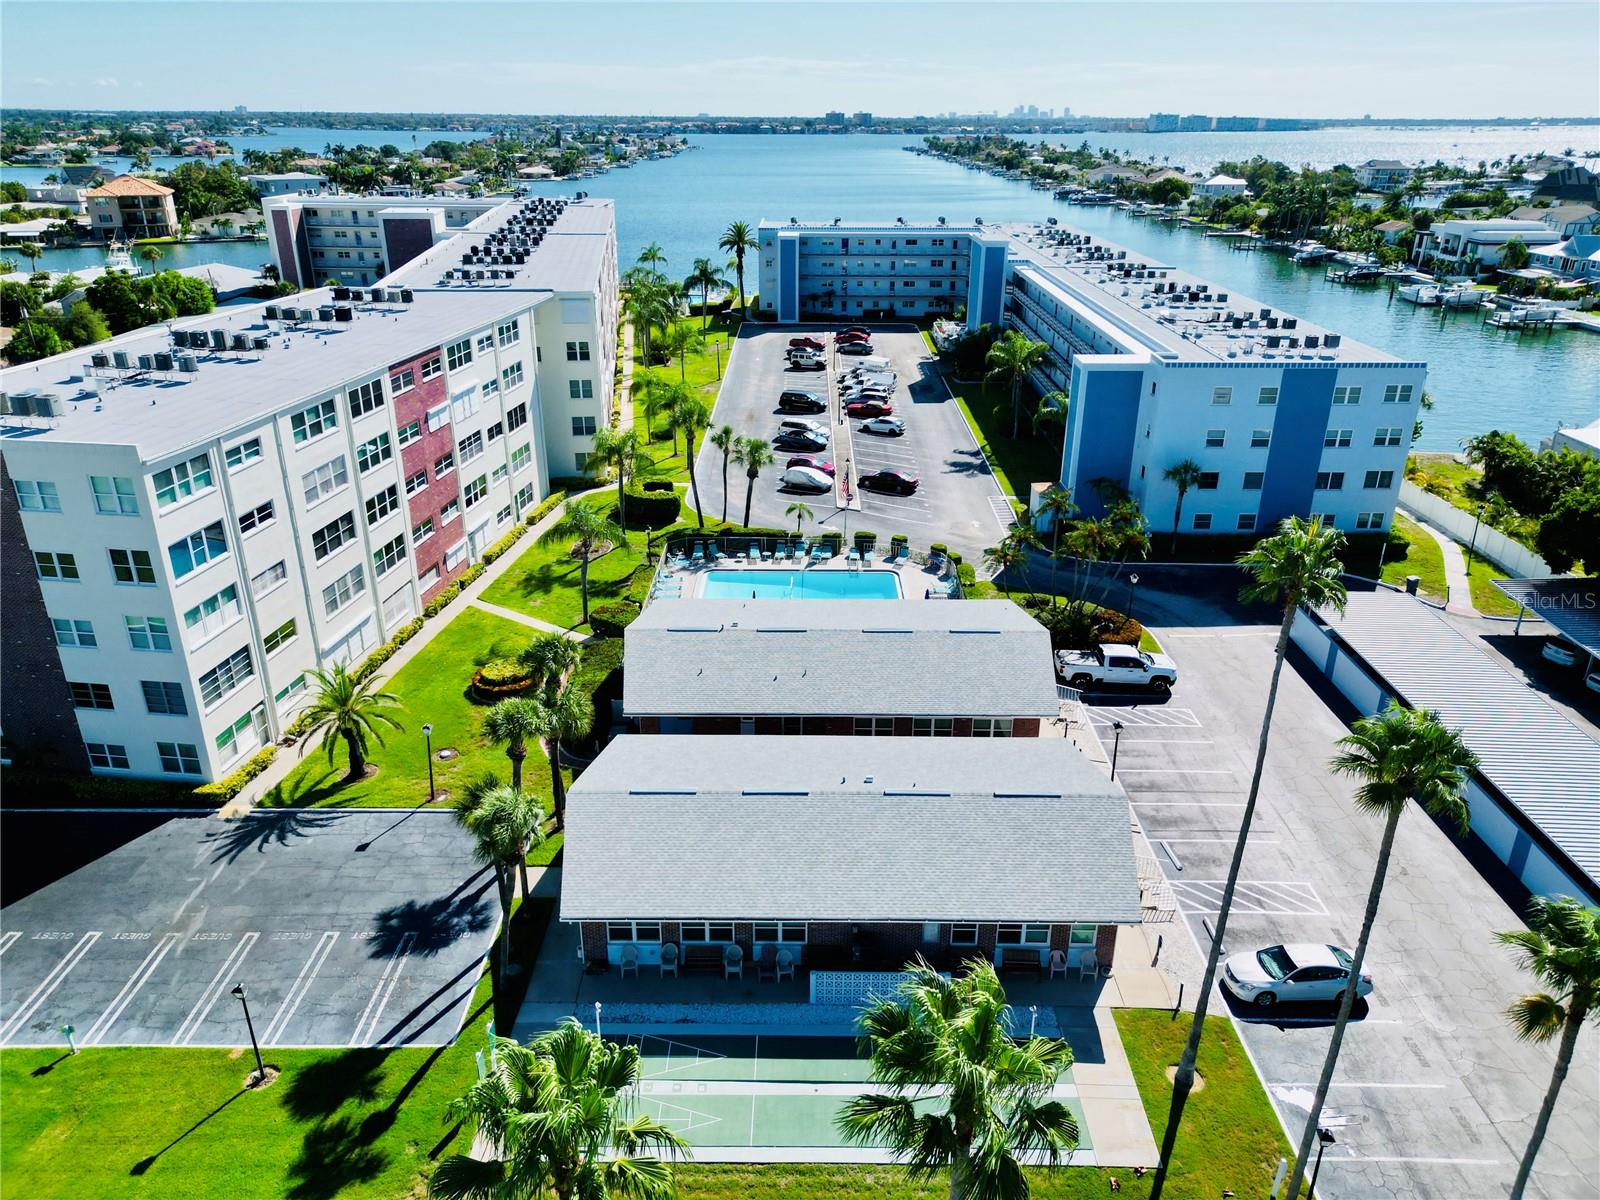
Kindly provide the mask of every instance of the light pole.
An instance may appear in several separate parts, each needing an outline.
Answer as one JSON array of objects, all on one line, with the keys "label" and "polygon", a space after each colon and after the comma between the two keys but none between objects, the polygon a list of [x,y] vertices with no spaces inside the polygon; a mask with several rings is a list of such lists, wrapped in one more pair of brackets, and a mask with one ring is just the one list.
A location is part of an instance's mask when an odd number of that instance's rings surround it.
[{"label": "light pole", "polygon": [[602,1037],[601,1024],[602,1003],[599,1001],[594,1001],[595,1023],[595,1030],[597,1038]]},{"label": "light pole", "polygon": [[1117,761],[1120,744],[1120,736],[1124,726],[1120,721],[1114,721],[1112,726],[1114,733],[1114,741],[1113,756],[1111,762],[1111,778],[1114,782],[1116,771]]},{"label": "light pole", "polygon": [[1317,1158],[1312,1174],[1308,1190],[1308,1197],[1314,1197],[1317,1179],[1324,1151],[1328,1145],[1334,1144],[1336,1140],[1331,1131],[1319,1126],[1317,1132],[1319,1142]]},{"label": "light pole", "polygon": [[263,1082],[265,1078],[265,1072],[248,1005],[245,988],[240,984],[233,988],[231,994],[240,1001],[250,1036],[256,1064],[256,1070],[255,1079],[257,1083]]},{"label": "light pole", "polygon": [[1129,580],[1128,597],[1125,610],[1125,615],[1130,619],[1133,617],[1132,609],[1135,590],[1136,586],[1139,581],[1139,576],[1135,571],[1129,574]]},{"label": "light pole", "polygon": [[431,805],[435,800],[435,785],[433,756],[431,748],[431,734],[433,730],[431,723],[424,723],[422,729],[425,739],[429,784],[429,801]]},{"label": "light pole", "polygon": [[1475,542],[1481,521],[1484,505],[1479,505],[1476,511],[1474,528],[1466,555],[1466,568],[1470,573],[1473,552],[1475,548]]}]

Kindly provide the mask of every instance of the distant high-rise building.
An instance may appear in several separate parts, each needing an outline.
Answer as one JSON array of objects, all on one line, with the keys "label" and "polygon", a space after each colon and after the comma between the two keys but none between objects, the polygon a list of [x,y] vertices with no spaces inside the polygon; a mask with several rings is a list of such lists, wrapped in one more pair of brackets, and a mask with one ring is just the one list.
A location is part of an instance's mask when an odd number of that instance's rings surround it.
[{"label": "distant high-rise building", "polygon": [[1189,114],[1180,118],[1178,126],[1179,131],[1210,131],[1213,127],[1213,120],[1209,115],[1201,114]]},{"label": "distant high-rise building", "polygon": [[1146,125],[1147,131],[1153,133],[1176,131],[1179,127],[1179,116],[1174,113],[1153,113],[1147,118]]},{"label": "distant high-rise building", "polygon": [[233,111],[237,114],[243,114],[248,112],[247,106],[240,104],[233,107]]},{"label": "distant high-rise building", "polygon": [[824,117],[824,124],[831,126],[843,126],[846,122],[846,116],[844,112],[840,111],[828,111]]},{"label": "distant high-rise building", "polygon": [[873,116],[871,112],[863,111],[857,111],[852,116],[853,123],[858,126],[869,126],[873,124]]}]

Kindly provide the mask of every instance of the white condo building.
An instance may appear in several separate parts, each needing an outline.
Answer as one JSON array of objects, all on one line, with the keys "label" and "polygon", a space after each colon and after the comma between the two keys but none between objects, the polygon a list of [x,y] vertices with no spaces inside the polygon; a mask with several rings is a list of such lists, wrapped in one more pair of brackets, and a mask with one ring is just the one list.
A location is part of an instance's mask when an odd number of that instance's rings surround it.
[{"label": "white condo building", "polygon": [[326,288],[147,329],[0,373],[6,604],[3,723],[8,752],[61,766],[199,782],[219,777],[293,721],[309,668],[356,660],[406,622],[551,491],[550,479],[582,473],[593,434],[610,416],[618,315],[614,209],[609,201],[528,200],[499,203],[371,288]]},{"label": "white condo building", "polygon": [[963,309],[969,329],[985,324],[1017,328],[1050,350],[1033,381],[1041,394],[1058,391],[1070,395],[1059,482],[1089,516],[1103,511],[1093,481],[1104,478],[1126,486],[1157,531],[1170,528],[1178,494],[1164,472],[1185,459],[1200,466],[1200,482],[1185,498],[1182,533],[1238,533],[1267,528],[1285,516],[1317,514],[1344,530],[1377,532],[1390,526],[1427,370],[1196,278],[1179,268],[1058,225],[854,225],[764,221],[760,227],[759,293],[780,321],[916,318]]}]

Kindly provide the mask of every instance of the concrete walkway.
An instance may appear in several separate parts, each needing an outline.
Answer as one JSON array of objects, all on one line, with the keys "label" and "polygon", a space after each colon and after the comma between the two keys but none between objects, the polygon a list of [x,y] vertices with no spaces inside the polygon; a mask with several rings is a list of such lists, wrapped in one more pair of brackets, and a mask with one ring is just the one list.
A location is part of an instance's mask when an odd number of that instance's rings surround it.
[{"label": "concrete walkway", "polygon": [[1424,530],[1439,546],[1443,556],[1446,581],[1446,607],[1450,611],[1473,615],[1478,615],[1472,603],[1470,586],[1464,553],[1460,544],[1415,513],[1400,509],[1405,516]]},{"label": "concrete walkway", "polygon": [[634,331],[632,323],[624,323],[622,376],[616,399],[618,415],[618,429],[624,431],[632,429],[634,418],[632,398],[634,367]]},{"label": "concrete walkway", "polygon": [[510,609],[476,598],[469,601],[470,606],[527,626],[538,631],[557,633],[576,641],[582,642],[589,640],[589,636],[557,625],[515,610]]}]

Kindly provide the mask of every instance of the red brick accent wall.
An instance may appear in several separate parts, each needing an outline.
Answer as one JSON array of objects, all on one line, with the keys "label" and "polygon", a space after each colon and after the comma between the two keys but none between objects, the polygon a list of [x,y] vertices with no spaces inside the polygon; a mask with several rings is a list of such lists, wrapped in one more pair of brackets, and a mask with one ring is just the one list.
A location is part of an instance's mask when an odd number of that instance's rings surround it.
[{"label": "red brick accent wall", "polygon": [[747,961],[753,965],[753,924],[745,922],[736,922],[734,926],[734,939],[744,953]]},{"label": "red brick accent wall", "polygon": [[893,730],[895,736],[912,736],[914,724],[913,718],[907,717],[898,717],[894,719]]},{"label": "red brick accent wall", "polygon": [[1049,949],[1068,951],[1070,947],[1070,939],[1071,925],[1051,924],[1049,932]]},{"label": "red brick accent wall", "polygon": [[1097,928],[1095,944],[1095,952],[1097,961],[1103,969],[1109,967],[1113,960],[1119,926],[1112,925],[1102,925]]},{"label": "red brick accent wall", "polygon": [[608,943],[605,924],[601,922],[581,922],[580,927],[582,950],[587,961],[603,963],[607,961]]},{"label": "red brick accent wall", "polygon": [[740,719],[736,717],[695,717],[693,724],[693,732],[697,734],[740,734]]},{"label": "red brick accent wall", "polygon": [[638,728],[640,733],[649,734],[658,734],[660,731],[660,723],[658,717],[649,716],[638,718]]},{"label": "red brick accent wall", "polygon": [[1020,717],[1013,720],[1013,737],[1038,737],[1040,733],[1041,722],[1039,718],[1024,718]]},{"label": "red brick accent wall", "polygon": [[435,431],[426,430],[426,412],[449,400],[446,378],[442,372],[430,380],[421,379],[421,363],[441,353],[437,346],[390,366],[391,378],[402,369],[411,368],[417,381],[414,388],[394,398],[396,425],[400,428],[416,420],[424,423],[422,436],[401,449],[402,480],[426,469],[430,486],[407,499],[408,513],[412,526],[429,517],[434,518],[434,536],[417,546],[415,568],[419,578],[436,567],[441,571],[438,580],[423,592],[422,600],[425,605],[470,565],[466,557],[452,572],[445,569],[443,562],[445,550],[463,538],[465,529],[459,515],[447,525],[440,524],[439,514],[444,505],[459,498],[458,472],[452,472],[440,480],[435,479],[433,465],[438,458],[455,449],[453,426],[448,420]]},{"label": "red brick accent wall", "polygon": [[972,734],[972,729],[973,723],[972,718],[964,717],[956,717],[953,722],[953,736],[960,737],[970,737]]},{"label": "red brick accent wall", "polygon": [[662,922],[662,943],[677,943],[681,941],[681,924],[677,922]]}]

